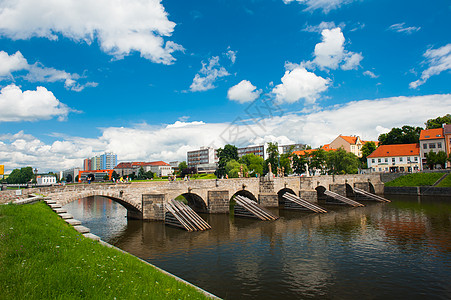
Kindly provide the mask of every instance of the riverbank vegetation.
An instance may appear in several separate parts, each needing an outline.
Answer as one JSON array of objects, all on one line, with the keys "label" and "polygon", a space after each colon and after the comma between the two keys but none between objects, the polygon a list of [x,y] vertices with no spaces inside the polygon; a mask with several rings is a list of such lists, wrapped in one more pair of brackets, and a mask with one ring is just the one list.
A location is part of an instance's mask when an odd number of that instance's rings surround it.
[{"label": "riverbank vegetation", "polygon": [[443,173],[411,173],[413,174],[408,174],[397,178],[389,182],[385,183],[385,186],[400,187],[406,187],[427,186],[431,186],[438,180],[443,176]]},{"label": "riverbank vegetation", "polygon": [[198,290],[163,273],[151,266],[130,255],[113,248],[109,248],[84,237],[58,217],[48,206],[41,202],[30,205],[0,205],[0,299],[76,299],[80,298],[93,299],[207,299],[205,295]]}]

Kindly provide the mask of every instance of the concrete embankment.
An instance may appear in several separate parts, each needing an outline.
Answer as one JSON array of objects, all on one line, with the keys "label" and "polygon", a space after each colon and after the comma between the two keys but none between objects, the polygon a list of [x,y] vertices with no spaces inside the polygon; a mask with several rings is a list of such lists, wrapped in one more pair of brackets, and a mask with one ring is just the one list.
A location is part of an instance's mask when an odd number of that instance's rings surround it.
[{"label": "concrete embankment", "polygon": [[385,186],[384,189],[384,194],[405,195],[414,195],[437,196],[451,196],[451,187],[435,187],[431,186],[413,187],[391,187]]}]

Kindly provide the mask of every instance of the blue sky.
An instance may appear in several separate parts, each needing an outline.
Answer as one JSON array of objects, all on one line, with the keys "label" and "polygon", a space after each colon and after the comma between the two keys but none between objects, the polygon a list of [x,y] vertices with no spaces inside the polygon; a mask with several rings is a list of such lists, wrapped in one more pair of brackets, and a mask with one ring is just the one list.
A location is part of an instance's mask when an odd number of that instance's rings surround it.
[{"label": "blue sky", "polygon": [[229,142],[239,146],[274,141],[284,144],[298,142],[318,146],[332,141],[338,134],[359,135],[367,141],[394,127],[406,124],[420,126],[428,119],[451,113],[451,3],[444,1],[311,0],[171,1],[87,1],[14,0],[0,2],[0,162],[7,170],[30,165],[42,171],[57,171],[81,165],[82,159],[107,151],[117,152],[119,161],[185,160],[187,151],[204,146],[220,147]]}]

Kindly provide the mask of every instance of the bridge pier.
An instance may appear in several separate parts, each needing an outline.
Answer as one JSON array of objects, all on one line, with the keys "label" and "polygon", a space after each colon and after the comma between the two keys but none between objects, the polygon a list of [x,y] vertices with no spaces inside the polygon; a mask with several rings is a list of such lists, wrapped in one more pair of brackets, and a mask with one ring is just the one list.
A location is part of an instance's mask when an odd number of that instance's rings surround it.
[{"label": "bridge pier", "polygon": [[208,212],[211,213],[228,213],[229,211],[229,192],[227,191],[208,191]]},{"label": "bridge pier", "polygon": [[299,192],[299,196],[300,198],[312,203],[318,203],[317,191],[316,190],[312,190],[308,189],[309,190],[300,190]]},{"label": "bridge pier", "polygon": [[167,195],[162,193],[160,194],[154,193],[156,194],[142,194],[142,219],[146,220],[159,221],[164,221],[165,213],[164,205],[166,196]]}]

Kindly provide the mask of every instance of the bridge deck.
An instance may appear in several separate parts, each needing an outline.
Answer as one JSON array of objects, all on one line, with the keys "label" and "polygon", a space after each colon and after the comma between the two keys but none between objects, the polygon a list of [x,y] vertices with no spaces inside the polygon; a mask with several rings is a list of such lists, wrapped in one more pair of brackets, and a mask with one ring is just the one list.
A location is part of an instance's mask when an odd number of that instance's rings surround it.
[{"label": "bridge deck", "polygon": [[312,211],[316,213],[327,213],[327,210],[324,209],[320,207],[301,198],[289,193],[286,193],[282,196],[285,200],[285,208],[288,209],[296,209],[307,210]]}]

